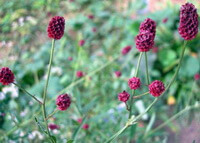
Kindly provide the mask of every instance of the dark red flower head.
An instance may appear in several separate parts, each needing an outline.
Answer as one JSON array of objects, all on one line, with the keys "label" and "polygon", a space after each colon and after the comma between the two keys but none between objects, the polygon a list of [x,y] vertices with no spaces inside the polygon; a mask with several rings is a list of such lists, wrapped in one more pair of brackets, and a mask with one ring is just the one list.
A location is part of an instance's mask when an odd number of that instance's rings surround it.
[{"label": "dark red flower head", "polygon": [[56,100],[56,103],[58,110],[64,111],[64,110],[68,109],[71,103],[71,99],[69,95],[67,94],[61,94],[63,95],[59,95]]},{"label": "dark red flower head", "polygon": [[77,71],[76,74],[77,77],[80,78],[84,76],[84,73],[81,71]]},{"label": "dark red flower head", "polygon": [[162,81],[156,80],[152,82],[149,86],[149,93],[155,97],[157,97],[161,95],[165,90],[165,87]]},{"label": "dark red flower head", "polygon": [[133,77],[129,79],[128,84],[130,88],[131,89],[135,90],[139,88],[140,88],[141,84],[140,78],[136,77]]},{"label": "dark red flower head", "polygon": [[82,127],[83,129],[88,130],[89,129],[89,125],[88,124],[84,124]]},{"label": "dark red flower head", "polygon": [[123,48],[121,52],[123,56],[124,55],[125,55],[129,53],[131,49],[131,46],[127,46]]},{"label": "dark red flower head", "polygon": [[118,99],[123,102],[125,102],[129,100],[130,94],[124,90],[123,92],[118,94]]},{"label": "dark red flower head", "polygon": [[146,52],[150,50],[154,45],[154,38],[153,34],[149,33],[151,32],[147,32],[145,33],[141,33],[136,36],[135,40],[136,44],[136,48],[141,52]]},{"label": "dark red flower head", "polygon": [[65,25],[65,21],[64,17],[57,16],[53,17],[50,21],[47,29],[48,35],[48,37],[53,39],[57,40],[61,39],[64,34]]},{"label": "dark red flower head", "polygon": [[153,20],[149,18],[145,19],[140,25],[140,33],[146,33],[147,31],[151,33],[153,36],[154,37],[155,37],[156,31],[156,22]]},{"label": "dark red flower head", "polygon": [[61,128],[57,125],[52,123],[48,125],[48,128],[52,130],[58,129]]},{"label": "dark red flower head", "polygon": [[195,74],[194,79],[196,80],[200,80],[200,74],[196,73],[198,74]]},{"label": "dark red flower head", "polygon": [[79,42],[79,46],[83,46],[85,44],[85,40],[80,40]]},{"label": "dark red flower head", "polygon": [[89,19],[94,19],[94,15],[90,14],[88,16]]},{"label": "dark red flower head", "polygon": [[115,75],[116,77],[120,77],[121,76],[121,72],[119,71],[115,71]]},{"label": "dark red flower head", "polygon": [[164,23],[166,23],[168,20],[168,18],[165,18],[161,21]]},{"label": "dark red flower head", "polygon": [[180,35],[182,35],[180,36],[186,40],[191,40],[195,38],[198,32],[198,17],[197,10],[194,5],[190,3],[186,3],[186,4],[181,6],[180,11],[180,21],[178,30]]},{"label": "dark red flower head", "polygon": [[8,67],[4,67],[0,69],[0,83],[2,83],[4,85],[8,85],[14,82],[14,78],[15,78],[13,73]]}]

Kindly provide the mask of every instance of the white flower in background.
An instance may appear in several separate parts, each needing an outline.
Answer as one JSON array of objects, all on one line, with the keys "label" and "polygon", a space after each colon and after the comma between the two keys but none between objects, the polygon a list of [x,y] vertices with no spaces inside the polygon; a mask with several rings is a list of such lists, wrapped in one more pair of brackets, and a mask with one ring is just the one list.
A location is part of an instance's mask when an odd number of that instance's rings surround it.
[{"label": "white flower in background", "polygon": [[41,140],[44,139],[43,135],[38,131],[34,131],[28,135],[29,140],[30,139],[33,139],[37,137]]},{"label": "white flower in background", "polygon": [[33,101],[29,101],[29,105],[32,106],[34,104]]},{"label": "white flower in background", "polygon": [[27,115],[28,111],[28,109],[23,110],[25,111],[20,112],[20,116],[23,117],[25,117]]},{"label": "white flower in background", "polygon": [[11,93],[11,97],[13,98],[17,98],[19,95],[19,91],[17,87],[15,85],[11,84],[10,86],[7,86],[2,89],[2,91],[6,96],[7,93]]},{"label": "white flower in background", "polygon": [[0,100],[4,100],[5,98],[5,94],[1,92],[0,93]]},{"label": "white flower in background", "polygon": [[59,130],[56,129],[52,131],[54,134],[59,134]]},{"label": "white flower in background", "polygon": [[24,24],[24,17],[20,17],[18,21],[20,26],[23,26]]},{"label": "white flower in background", "polygon": [[124,103],[120,103],[116,108],[118,112],[122,112],[126,107]]},{"label": "white flower in background", "polygon": [[9,143],[17,143],[17,142],[13,140],[9,140]]},{"label": "white flower in background", "polygon": [[27,21],[28,21],[32,24],[34,25],[38,23],[37,22],[35,18],[31,16],[28,16],[26,17]]},{"label": "white flower in background", "polygon": [[59,67],[52,67],[52,71],[51,69],[52,74],[54,74],[61,75],[63,72],[61,68]]},{"label": "white flower in background", "polygon": [[25,134],[22,130],[19,135],[21,137],[23,137]]},{"label": "white flower in background", "polygon": [[[140,114],[144,112],[145,112],[145,108],[142,100],[139,100],[135,102],[135,105],[138,110]],[[148,118],[148,116],[146,112],[142,117],[143,120],[147,120]]]}]

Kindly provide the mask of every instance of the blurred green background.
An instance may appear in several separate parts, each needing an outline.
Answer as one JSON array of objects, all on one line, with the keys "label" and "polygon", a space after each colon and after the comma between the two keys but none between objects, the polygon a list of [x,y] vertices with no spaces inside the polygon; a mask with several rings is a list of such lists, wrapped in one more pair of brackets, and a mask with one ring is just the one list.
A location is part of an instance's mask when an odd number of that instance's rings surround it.
[{"label": "blurred green background", "polygon": [[[183,44],[183,40],[179,35],[177,29],[179,21],[179,7],[186,1],[164,0],[143,0],[139,1],[135,0],[25,0],[0,0],[0,67],[6,66],[11,68],[15,74],[18,83],[36,96],[41,99],[47,70],[51,40],[48,38],[46,30],[49,21],[52,17],[57,15],[65,17],[66,22],[65,29],[65,34],[62,39],[56,42],[55,54],[48,92],[47,113],[53,112],[56,107],[55,100],[61,90],[67,87],[64,91],[68,93],[72,96],[73,102],[70,108],[66,111],[57,113],[50,119],[49,123],[54,123],[60,126],[60,129],[52,131],[53,135],[57,137],[57,143],[66,142],[71,139],[73,134],[79,126],[76,120],[82,118],[86,115],[86,123],[90,125],[88,130],[81,129],[77,137],[77,142],[89,143],[102,142],[119,130],[125,123],[128,118],[128,113],[125,109],[124,104],[118,101],[117,94],[126,89],[130,94],[131,92],[127,84],[128,79],[133,76],[135,70],[139,52],[135,47],[134,38],[138,33],[140,24],[145,18],[149,17],[156,21],[157,25],[157,29],[155,43],[155,47],[152,51],[148,52],[150,77],[152,81],[156,79],[161,80],[166,84],[169,82],[176,68]],[[192,105],[200,100],[200,81],[194,80],[194,75],[200,73],[200,34],[193,40],[188,42],[187,47],[182,66],[176,81],[167,93],[162,98],[139,123],[135,131],[130,128],[115,141],[121,143],[127,142],[146,143],[185,142],[200,141],[199,134],[200,127],[199,124],[200,120],[199,110],[192,110],[180,117],[163,128],[144,138],[144,134],[148,134],[152,130],[188,105]],[[41,113],[37,114],[41,108],[26,95],[13,86],[4,86],[0,85],[0,134],[5,136],[1,142],[44,142],[44,135],[41,130],[34,121],[35,116],[42,123]],[[133,111],[136,116],[142,107],[146,107],[153,101],[153,97],[148,95],[135,101]],[[145,78],[145,65],[143,57],[139,72],[139,76],[142,80],[142,88],[135,93],[140,94],[148,90]],[[127,45],[131,45],[132,49],[130,53],[125,56],[120,56],[117,60],[113,61],[113,59],[121,54],[121,49]],[[79,79],[74,76],[79,69],[90,76]],[[200,15],[200,5],[198,1],[191,1],[197,8]],[[78,46],[79,41],[85,39],[85,44],[82,48]],[[118,79],[113,72],[120,70],[122,74]],[[186,132],[192,129],[194,131],[190,135]],[[73,81],[76,85],[70,85]],[[88,18],[93,15],[93,19]],[[68,59],[72,56],[72,60]]]}]

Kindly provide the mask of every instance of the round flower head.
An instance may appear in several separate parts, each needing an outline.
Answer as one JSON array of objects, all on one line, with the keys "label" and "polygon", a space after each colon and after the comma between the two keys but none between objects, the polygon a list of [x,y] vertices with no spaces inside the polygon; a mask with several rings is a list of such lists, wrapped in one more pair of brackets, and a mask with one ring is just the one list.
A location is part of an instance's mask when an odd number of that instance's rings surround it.
[{"label": "round flower head", "polygon": [[124,55],[125,55],[129,53],[131,49],[131,46],[127,46],[123,48],[121,52],[123,56]]},{"label": "round flower head", "polygon": [[88,130],[89,129],[89,125],[88,124],[84,124],[82,127],[83,129]]},{"label": "round flower head", "polygon": [[194,78],[196,81],[200,80],[200,74],[195,74]]},{"label": "round flower head", "polygon": [[78,123],[82,123],[82,118],[78,118],[77,121]]},{"label": "round flower head", "polygon": [[88,16],[89,19],[94,19],[94,15],[90,14]]},{"label": "round flower head", "polygon": [[126,102],[129,100],[130,94],[124,90],[123,92],[118,94],[118,97],[119,101]]},{"label": "round flower head", "polygon": [[57,125],[52,123],[48,125],[48,128],[52,130],[58,129],[61,128]]},{"label": "round flower head", "polygon": [[59,16],[57,16],[53,17],[50,21],[47,29],[48,35],[48,37],[53,39],[57,40],[61,39],[64,34],[65,24],[65,20],[64,18]]},{"label": "round flower head", "polygon": [[147,32],[145,33],[141,33],[136,36],[135,40],[136,44],[136,48],[141,52],[146,52],[150,50],[154,45],[154,38],[153,34],[149,33],[151,32]]},{"label": "round flower head", "polygon": [[141,84],[140,78],[134,77],[133,77],[129,79],[128,84],[130,88],[130,89],[134,89],[135,90],[139,88],[140,88]]},{"label": "round flower head", "polygon": [[79,42],[79,46],[83,46],[85,44],[85,40],[80,40]]},{"label": "round flower head", "polygon": [[84,73],[81,71],[77,71],[76,74],[77,77],[80,78],[84,76]]},{"label": "round flower head", "polygon": [[156,80],[152,82],[149,86],[149,93],[155,97],[157,97],[161,95],[165,90],[165,87],[162,81]]},{"label": "round flower head", "polygon": [[178,30],[180,35],[182,35],[180,36],[186,40],[191,40],[195,38],[198,32],[198,17],[197,10],[194,5],[190,3],[186,3],[186,4],[181,6],[180,11],[180,21]]},{"label": "round flower head", "polygon": [[64,110],[68,109],[71,103],[71,99],[69,95],[67,94],[61,94],[63,95],[59,95],[56,100],[56,103],[58,110],[64,111]]},{"label": "round flower head", "polygon": [[153,20],[149,18],[145,19],[140,25],[140,33],[143,33],[150,32],[153,36],[154,39],[156,32],[156,22]]},{"label": "round flower head", "polygon": [[14,78],[15,78],[13,73],[8,67],[4,67],[0,69],[0,83],[2,83],[4,85],[8,85],[14,82]]},{"label": "round flower head", "polygon": [[121,76],[121,72],[119,71],[115,71],[115,75],[116,77],[120,77]]}]

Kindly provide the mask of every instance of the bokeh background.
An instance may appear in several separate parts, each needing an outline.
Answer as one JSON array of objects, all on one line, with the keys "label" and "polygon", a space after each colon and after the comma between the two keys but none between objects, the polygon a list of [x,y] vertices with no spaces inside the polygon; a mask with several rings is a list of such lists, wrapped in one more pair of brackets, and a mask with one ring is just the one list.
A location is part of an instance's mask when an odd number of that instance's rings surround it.
[{"label": "bokeh background", "polygon": [[[51,131],[59,143],[66,142],[71,139],[73,134],[79,126],[77,119],[87,116],[85,121],[89,126],[88,130],[81,129],[77,137],[77,142],[89,143],[102,142],[119,130],[125,123],[128,117],[128,113],[125,108],[124,104],[118,101],[117,94],[125,90],[131,93],[127,83],[128,79],[132,76],[135,70],[138,56],[138,52],[135,47],[134,38],[138,33],[140,24],[145,18],[149,17],[156,21],[157,25],[157,30],[155,42],[155,47],[148,54],[149,59],[150,77],[152,81],[156,79],[162,80],[167,85],[175,71],[183,44],[183,40],[179,35],[177,29],[179,21],[179,7],[187,1],[183,0],[25,0],[0,0],[0,67],[6,66],[11,68],[15,74],[17,83],[41,99],[45,80],[51,42],[47,35],[46,31],[49,20],[54,16],[58,15],[64,17],[66,21],[64,38],[56,42],[55,54],[48,92],[47,112],[50,113],[56,108],[55,99],[60,91],[63,90],[72,96],[73,102],[70,108],[66,111],[56,113],[48,122],[56,124],[61,128]],[[193,40],[188,42],[187,47],[182,66],[176,81],[170,89],[154,107],[139,122],[134,131],[131,127],[119,137],[115,142],[152,143],[185,143],[200,142],[200,118],[199,109],[191,110],[187,112],[153,133],[148,135],[148,133],[177,113],[189,105],[193,105],[200,101],[200,80],[195,80],[194,76],[200,73],[200,34]],[[40,107],[26,95],[17,88],[13,86],[4,86],[0,85],[0,133],[3,138],[0,142],[7,142],[11,143],[18,142],[44,142],[44,135],[34,120],[34,116],[43,124],[40,112]],[[148,95],[135,101],[133,111],[136,116],[138,114],[153,101],[153,97]],[[143,83],[142,88],[135,93],[138,94],[148,91],[145,78],[145,66],[143,58],[139,72],[139,75]],[[128,55],[119,57],[117,60],[112,60],[121,54],[121,49],[128,45],[132,45],[132,49]],[[90,74],[80,79],[75,76],[75,72],[79,70],[83,71],[85,75]],[[200,0],[191,1],[196,7],[200,15]],[[85,40],[84,46],[80,47],[78,45],[80,40]],[[121,77],[116,77],[114,71],[121,71]]]}]

